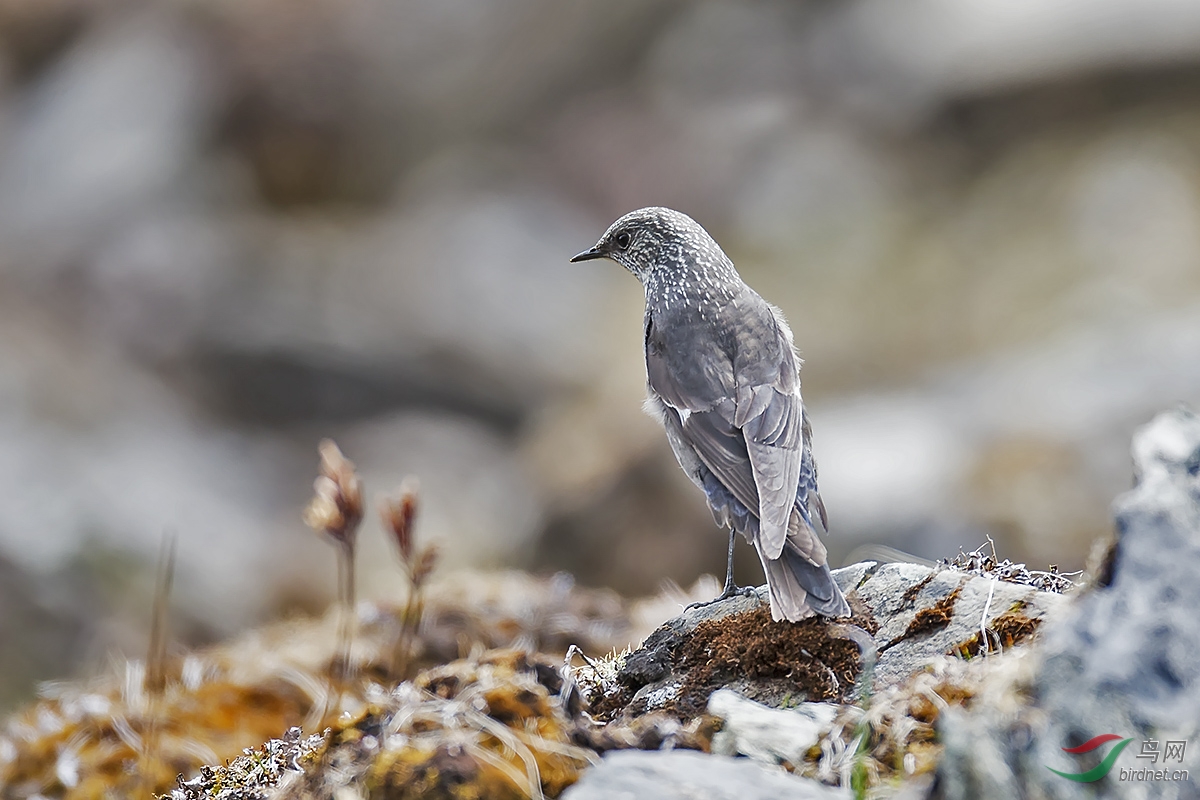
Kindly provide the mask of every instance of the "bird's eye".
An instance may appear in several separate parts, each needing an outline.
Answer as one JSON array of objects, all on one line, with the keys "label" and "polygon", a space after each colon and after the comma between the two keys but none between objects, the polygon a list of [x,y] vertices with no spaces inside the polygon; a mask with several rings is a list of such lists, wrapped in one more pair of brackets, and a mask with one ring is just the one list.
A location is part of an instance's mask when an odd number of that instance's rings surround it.
[{"label": "bird's eye", "polygon": [[615,237],[615,241],[618,247],[623,250],[627,249],[629,246],[632,238],[628,232],[621,232]]}]

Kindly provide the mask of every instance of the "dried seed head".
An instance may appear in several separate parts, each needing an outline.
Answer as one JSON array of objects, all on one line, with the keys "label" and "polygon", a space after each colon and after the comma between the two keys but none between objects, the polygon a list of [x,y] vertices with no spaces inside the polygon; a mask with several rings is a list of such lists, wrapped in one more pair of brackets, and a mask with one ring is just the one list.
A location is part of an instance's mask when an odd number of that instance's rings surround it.
[{"label": "dried seed head", "polygon": [[318,484],[314,487],[319,489],[304,511],[304,520],[308,526],[317,531],[323,533],[344,527],[344,519],[334,498],[325,494],[321,493]]},{"label": "dried seed head", "polygon": [[332,440],[324,439],[319,446],[321,475],[314,481],[314,496],[305,510],[304,515],[305,522],[313,529],[328,536],[342,545],[353,546],[358,527],[363,515],[362,487],[354,464],[346,458]]},{"label": "dried seed head", "polygon": [[402,562],[407,566],[413,565],[414,556],[414,524],[418,503],[418,485],[416,479],[407,477],[400,488],[399,498],[385,498],[381,504],[380,511],[385,526],[392,534],[396,542]]}]

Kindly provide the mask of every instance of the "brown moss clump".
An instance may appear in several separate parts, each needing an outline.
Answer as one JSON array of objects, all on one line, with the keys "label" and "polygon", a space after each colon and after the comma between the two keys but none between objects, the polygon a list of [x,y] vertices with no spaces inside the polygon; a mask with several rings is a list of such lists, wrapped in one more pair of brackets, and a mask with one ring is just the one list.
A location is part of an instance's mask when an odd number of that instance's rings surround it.
[{"label": "brown moss clump", "polygon": [[681,648],[675,671],[686,676],[672,705],[677,713],[689,717],[702,713],[713,690],[734,681],[779,680],[791,685],[798,699],[844,701],[852,691],[861,666],[858,647],[850,640],[830,636],[826,619],[814,616],[797,623],[771,620],[769,609],[764,606],[754,610],[699,624]]},{"label": "brown moss clump", "polygon": [[956,655],[963,658],[972,658],[978,656],[982,650],[992,650],[997,642],[1004,648],[1009,648],[1034,636],[1041,624],[1041,619],[1029,617],[1023,613],[1023,603],[994,619],[988,626],[988,643],[984,643],[979,632],[974,633],[970,638],[956,645],[948,651],[947,655]]},{"label": "brown moss clump", "polygon": [[920,581],[912,585],[903,593],[902,598],[903,604],[907,605],[914,602],[919,592],[927,586],[937,575],[936,569]]},{"label": "brown moss clump", "polygon": [[901,642],[910,638],[947,627],[951,622],[955,605],[961,593],[963,584],[959,584],[954,590],[931,606],[918,612],[903,633],[880,648],[880,653]]}]

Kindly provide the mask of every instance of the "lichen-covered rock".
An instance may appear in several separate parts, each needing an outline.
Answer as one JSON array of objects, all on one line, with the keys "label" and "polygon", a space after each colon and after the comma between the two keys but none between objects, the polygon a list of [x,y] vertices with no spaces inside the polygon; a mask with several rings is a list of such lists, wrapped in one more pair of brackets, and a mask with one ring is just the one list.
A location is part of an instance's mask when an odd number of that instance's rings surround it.
[{"label": "lichen-covered rock", "polygon": [[871,688],[876,691],[901,682],[930,661],[948,653],[968,658],[1001,651],[1031,637],[1043,620],[1066,602],[1063,595],[992,575],[971,574],[948,566],[931,567],[917,564],[863,562],[834,571],[834,576],[852,604],[853,617],[835,621],[814,617],[795,624],[771,621],[765,609],[765,586],[753,597],[738,597],[685,611],[652,633],[639,648],[626,656],[614,679],[595,700],[598,712],[609,718],[635,716],[649,710],[668,709],[686,717],[701,712],[714,690],[727,687],[746,697],[773,706],[792,706],[805,701],[848,701],[859,691],[863,656],[873,667]]},{"label": "lichen-covered rock", "polygon": [[870,610],[879,627],[873,638],[879,654],[875,674],[875,685],[879,688],[901,681],[934,657],[948,652],[974,656],[982,650],[995,651],[1019,642],[1031,635],[1046,617],[1065,604],[1064,595],[1039,590],[1028,585],[966,574],[954,569],[931,568],[915,564],[896,563],[882,565],[870,572],[857,590],[858,597]]},{"label": "lichen-covered rock", "polygon": [[[1162,414],[1138,433],[1133,446],[1137,486],[1116,501],[1116,537],[1093,590],[1079,597],[1061,618],[1046,626],[1040,646],[1040,666],[1010,679],[1009,703],[977,703],[969,713],[950,711],[940,721],[946,752],[940,767],[937,796],[947,800],[1028,797],[1059,798],[1107,797],[1138,798],[1200,798],[1195,749],[1200,726],[1200,614],[1200,418],[1186,409]],[[1105,770],[1102,759],[1125,745],[1116,742],[1077,754],[1064,753],[1102,734],[1113,734],[1130,743]],[[1121,769],[1166,769],[1166,779],[1121,780]],[[1050,770],[1078,775],[1098,768],[1094,781],[1069,780]],[[1145,742],[1156,742],[1157,758],[1139,759]],[[1167,742],[1181,743],[1169,763]]]}]

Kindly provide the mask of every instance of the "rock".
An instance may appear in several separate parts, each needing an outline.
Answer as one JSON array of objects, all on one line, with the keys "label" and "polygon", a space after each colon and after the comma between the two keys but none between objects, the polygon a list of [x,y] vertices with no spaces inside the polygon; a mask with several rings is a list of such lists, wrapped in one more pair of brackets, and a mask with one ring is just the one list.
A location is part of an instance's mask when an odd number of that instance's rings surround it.
[{"label": "rock", "polygon": [[1074,757],[1063,752],[1102,734],[1116,733],[1139,755],[1145,741],[1154,740],[1165,758],[1167,741],[1194,743],[1200,730],[1200,665],[1193,655],[1200,646],[1200,582],[1195,581],[1200,568],[1200,418],[1188,410],[1161,414],[1135,436],[1133,451],[1138,484],[1115,502],[1117,536],[1093,590],[1080,597],[1061,618],[1046,626],[1041,646],[1041,665],[1034,675],[1014,680],[1010,697],[1033,699],[1017,709],[977,703],[970,712],[952,710],[942,715],[941,732],[947,750],[940,766],[936,796],[943,798],[1074,797],[1198,797],[1200,790],[1194,778],[1180,781],[1120,781],[1118,769],[1192,767],[1196,757],[1185,744],[1171,763],[1121,754],[1106,777],[1087,783],[1069,781],[1050,771],[1080,774],[1095,767],[1121,743]]},{"label": "rock", "polygon": [[712,746],[713,753],[731,756],[747,756],[757,761],[773,764],[787,763],[793,765],[801,763],[807,750],[818,742],[821,734],[828,729],[838,712],[838,706],[826,703],[805,703],[793,709],[775,709],[747,699],[728,689],[720,689],[710,696],[708,706],[709,713],[723,720],[723,727],[714,735]]},{"label": "rock", "polygon": [[848,798],[850,793],[827,787],[817,782],[792,776],[780,770],[767,768],[752,761],[686,751],[617,751],[606,756],[600,764],[587,771],[581,780],[562,795],[563,800],[633,800],[643,798],[666,800],[804,800],[810,798]]},{"label": "rock", "polygon": [[[874,679],[876,688],[903,680],[932,657],[966,647],[971,656],[980,644],[979,632],[982,626],[997,632],[1002,636],[1015,628],[1028,628],[1026,635],[1034,630],[1046,616],[1065,602],[1063,595],[1040,591],[1029,586],[965,574],[954,569],[937,569],[914,564],[896,563],[882,565],[868,576],[855,592],[870,610],[880,626],[873,639],[879,652]],[[989,633],[990,649],[1004,642]]]},{"label": "rock", "polygon": [[670,620],[647,638],[643,645],[626,658],[622,670],[623,676],[631,682],[640,682],[640,686],[665,678],[670,672],[671,651],[676,647],[703,622],[720,620],[732,615],[753,610],[761,605],[763,594],[755,598],[737,596],[721,602],[688,609],[678,616]]},{"label": "rock", "polygon": [[815,617],[797,624],[771,622],[765,605],[766,589],[760,586],[755,597],[739,597],[689,610],[663,625],[625,659],[616,677],[619,686],[596,704],[602,714],[630,716],[665,708],[686,717],[703,710],[712,692],[725,687],[772,707],[791,707],[807,700],[850,701],[858,690],[864,645],[875,668],[871,676],[874,691],[899,683],[933,659],[949,653],[969,657],[1003,649],[1030,637],[1047,617],[1066,602],[1064,596],[1023,584],[948,568],[906,563],[863,562],[834,571],[834,576],[850,601],[855,614],[850,620],[830,621]]}]

